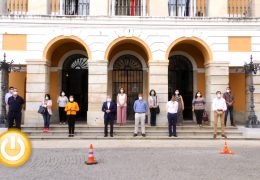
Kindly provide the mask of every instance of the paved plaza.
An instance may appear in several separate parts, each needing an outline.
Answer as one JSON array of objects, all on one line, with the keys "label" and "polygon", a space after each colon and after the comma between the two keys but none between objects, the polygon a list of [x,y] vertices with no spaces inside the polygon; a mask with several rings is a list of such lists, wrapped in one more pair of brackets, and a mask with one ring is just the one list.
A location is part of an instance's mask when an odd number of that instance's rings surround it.
[{"label": "paved plaza", "polygon": [[[223,148],[223,140],[210,141],[172,140],[163,140],[159,141],[155,140],[92,140],[81,141],[77,140],[59,141],[32,141],[33,151],[30,161],[20,168],[8,168],[1,165],[0,168],[1,180],[37,180],[46,179],[65,180],[69,179],[108,180],[135,180],[187,179],[223,180],[221,179],[232,180],[259,179],[260,175],[259,167],[260,157],[259,153],[260,141],[228,141],[231,150],[235,152],[235,155],[222,155],[218,154]],[[94,155],[99,164],[91,166],[83,164],[87,159],[90,142],[94,145]]]}]

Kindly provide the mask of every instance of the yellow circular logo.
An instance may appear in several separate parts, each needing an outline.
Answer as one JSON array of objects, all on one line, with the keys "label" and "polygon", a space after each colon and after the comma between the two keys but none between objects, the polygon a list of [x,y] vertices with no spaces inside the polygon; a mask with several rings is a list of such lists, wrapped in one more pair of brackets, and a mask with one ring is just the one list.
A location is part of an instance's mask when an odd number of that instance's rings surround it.
[{"label": "yellow circular logo", "polygon": [[5,165],[7,166],[16,167],[23,165],[30,158],[31,150],[31,146],[30,141],[25,134],[18,130],[11,129],[4,133],[0,135],[0,162]]}]

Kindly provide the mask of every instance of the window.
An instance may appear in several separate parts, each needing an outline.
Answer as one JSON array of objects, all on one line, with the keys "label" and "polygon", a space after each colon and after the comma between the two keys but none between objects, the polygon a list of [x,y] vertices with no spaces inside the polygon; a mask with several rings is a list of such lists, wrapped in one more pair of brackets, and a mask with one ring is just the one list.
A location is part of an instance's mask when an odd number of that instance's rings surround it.
[{"label": "window", "polygon": [[52,14],[57,15],[80,15],[84,16],[85,15],[89,15],[89,0],[52,0],[51,3]]},{"label": "window", "polygon": [[9,14],[26,14],[26,13],[28,10],[28,0],[7,0],[7,10]]},{"label": "window", "polygon": [[[129,16],[144,16],[146,13],[146,0],[112,0],[112,14],[118,15]],[[114,14],[113,12],[114,10]]]},{"label": "window", "polygon": [[249,17],[253,14],[251,12],[252,10],[252,0],[228,0],[228,11],[229,17]]},{"label": "window", "polygon": [[180,17],[187,16],[205,16],[206,14],[207,0],[169,0],[168,4],[169,12],[169,16],[182,16]]}]

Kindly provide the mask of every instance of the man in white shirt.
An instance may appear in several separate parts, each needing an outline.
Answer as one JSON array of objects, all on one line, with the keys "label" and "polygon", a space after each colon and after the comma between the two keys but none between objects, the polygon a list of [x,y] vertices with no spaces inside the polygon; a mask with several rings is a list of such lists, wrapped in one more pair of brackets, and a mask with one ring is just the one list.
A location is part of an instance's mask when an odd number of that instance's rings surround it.
[{"label": "man in white shirt", "polygon": [[169,137],[173,136],[176,137],[177,137],[176,129],[177,119],[178,106],[178,102],[176,101],[176,97],[173,95],[171,100],[166,104],[167,116],[168,121]]},{"label": "man in white shirt", "polygon": [[227,109],[226,102],[224,98],[222,98],[221,93],[222,92],[218,91],[217,90],[216,95],[218,97],[214,98],[212,105],[212,108],[214,112],[214,133],[213,138],[216,139],[217,135],[217,127],[219,117],[221,121],[221,136],[225,138],[227,138],[226,134],[225,136],[224,127],[224,120],[225,112]]}]

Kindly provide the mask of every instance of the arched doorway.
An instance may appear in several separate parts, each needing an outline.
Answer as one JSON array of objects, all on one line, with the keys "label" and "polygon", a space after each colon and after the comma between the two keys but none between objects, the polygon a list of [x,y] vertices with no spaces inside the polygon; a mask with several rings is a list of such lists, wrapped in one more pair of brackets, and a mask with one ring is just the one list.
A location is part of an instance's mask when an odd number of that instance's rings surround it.
[{"label": "arched doorway", "polygon": [[170,99],[173,94],[174,94],[176,89],[178,89],[183,97],[185,108],[183,114],[184,120],[192,120],[192,109],[193,89],[193,68],[192,64],[188,58],[182,55],[173,55],[169,57],[168,76],[168,99]]},{"label": "arched doorway", "polygon": [[66,59],[63,64],[62,71],[62,88],[68,96],[70,95],[74,95],[74,98],[76,102],[78,102],[80,110],[78,114],[77,113],[78,119],[79,120],[84,121],[87,119],[88,103],[88,59],[85,55],[79,54],[73,54],[66,58]]},{"label": "arched doorway", "polygon": [[133,106],[134,102],[138,97],[138,93],[143,93],[143,77],[144,79],[143,69],[142,65],[140,61],[136,56],[128,54],[120,56],[116,59],[114,65],[113,63],[112,80],[112,86],[113,100],[117,101],[116,100],[117,94],[119,92],[119,88],[122,87],[124,88],[127,94],[127,120],[134,120],[134,115]]}]

